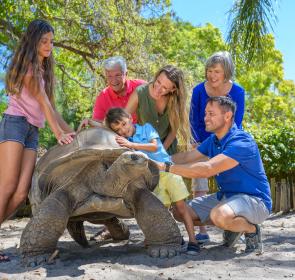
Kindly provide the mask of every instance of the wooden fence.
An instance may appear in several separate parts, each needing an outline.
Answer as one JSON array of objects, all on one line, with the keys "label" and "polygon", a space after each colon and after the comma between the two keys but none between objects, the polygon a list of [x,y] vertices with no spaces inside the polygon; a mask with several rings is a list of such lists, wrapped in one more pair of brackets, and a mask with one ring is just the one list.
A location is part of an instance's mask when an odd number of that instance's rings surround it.
[{"label": "wooden fence", "polygon": [[281,179],[277,178],[271,178],[270,180],[272,197],[273,201],[273,212],[288,212],[292,209],[295,209],[295,181],[293,176],[292,176],[285,178]]}]

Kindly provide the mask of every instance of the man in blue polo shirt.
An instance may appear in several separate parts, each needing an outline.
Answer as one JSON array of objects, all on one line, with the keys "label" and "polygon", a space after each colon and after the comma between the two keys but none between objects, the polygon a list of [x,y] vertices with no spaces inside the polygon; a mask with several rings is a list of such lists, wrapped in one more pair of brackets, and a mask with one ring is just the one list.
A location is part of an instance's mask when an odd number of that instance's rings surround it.
[{"label": "man in blue polo shirt", "polygon": [[[237,128],[233,121],[236,108],[235,104],[230,98],[222,96],[223,97],[212,97],[208,99],[205,112],[205,117],[206,131],[214,133],[201,144],[196,150],[183,153],[179,153],[172,156],[173,164],[168,169],[165,163],[157,163],[160,170],[167,170],[172,173],[186,177],[193,178],[201,178],[215,176],[219,189],[217,193],[195,198],[188,203],[193,211],[190,211],[195,225],[212,224],[224,230],[224,240],[226,246],[232,247],[243,233],[245,233],[246,247],[246,252],[250,252],[255,251],[259,253],[263,252],[260,224],[268,217],[271,211],[272,204],[269,184],[264,169],[257,145],[252,137],[247,133]],[[178,220],[178,214],[176,210],[175,216]]]}]

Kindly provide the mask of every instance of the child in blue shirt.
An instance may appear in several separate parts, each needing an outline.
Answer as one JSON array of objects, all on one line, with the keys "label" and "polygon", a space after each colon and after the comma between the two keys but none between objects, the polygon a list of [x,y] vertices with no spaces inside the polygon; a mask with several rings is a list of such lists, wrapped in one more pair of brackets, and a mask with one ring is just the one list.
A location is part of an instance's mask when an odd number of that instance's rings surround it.
[{"label": "child in blue shirt", "polygon": [[[121,146],[140,151],[146,154],[151,159],[160,162],[171,162],[171,160],[163,145],[157,132],[149,123],[143,125],[133,124],[131,115],[121,108],[113,108],[108,111],[105,120],[105,124],[119,135],[116,138],[117,143]],[[167,172],[160,172],[160,178],[159,183],[154,192],[158,199],[167,207],[169,207],[174,204],[181,217],[184,222],[189,238],[189,242],[187,248],[187,253],[193,255],[197,254],[199,251],[199,246],[195,238],[193,221],[188,211],[188,208],[184,200],[190,195],[182,178],[183,177]]]}]

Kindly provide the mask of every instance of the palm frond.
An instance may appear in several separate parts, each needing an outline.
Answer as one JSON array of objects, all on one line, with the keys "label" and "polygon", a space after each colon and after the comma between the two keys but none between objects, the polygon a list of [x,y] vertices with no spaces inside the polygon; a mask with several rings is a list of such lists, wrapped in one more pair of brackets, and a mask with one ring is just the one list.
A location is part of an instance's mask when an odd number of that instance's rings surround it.
[{"label": "palm frond", "polygon": [[237,46],[242,47],[244,59],[249,63],[255,55],[263,59],[263,36],[269,33],[269,29],[273,31],[273,25],[278,21],[274,10],[274,6],[277,1],[273,0],[237,0],[229,12],[230,18],[230,27],[227,39],[234,57],[236,54]]}]

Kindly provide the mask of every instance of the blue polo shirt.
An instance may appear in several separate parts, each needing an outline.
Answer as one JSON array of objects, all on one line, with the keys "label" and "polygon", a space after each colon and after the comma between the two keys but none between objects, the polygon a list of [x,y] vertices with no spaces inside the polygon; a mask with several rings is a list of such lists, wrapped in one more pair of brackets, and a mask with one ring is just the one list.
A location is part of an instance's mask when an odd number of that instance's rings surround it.
[{"label": "blue polo shirt", "polygon": [[216,197],[220,200],[224,194],[227,198],[235,194],[242,193],[254,196],[259,198],[263,201],[270,212],[272,208],[272,203],[270,189],[261,158],[257,145],[252,136],[242,130],[237,128],[236,124],[234,124],[226,135],[220,140],[213,134],[209,137],[197,148],[199,152],[211,158],[219,154],[223,154],[235,160],[239,163],[236,167],[216,175],[216,179],[218,184],[219,190]]},{"label": "blue polo shirt", "polygon": [[142,143],[142,144],[151,142],[151,140],[156,139],[157,141],[157,146],[158,148],[156,152],[151,152],[140,150],[140,151],[144,153],[151,159],[156,161],[161,162],[171,161],[170,157],[166,151],[160,139],[158,132],[154,129],[152,125],[148,123],[144,123],[146,124],[142,125],[135,124],[135,132],[133,136],[127,139],[131,142],[138,143]]}]

